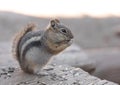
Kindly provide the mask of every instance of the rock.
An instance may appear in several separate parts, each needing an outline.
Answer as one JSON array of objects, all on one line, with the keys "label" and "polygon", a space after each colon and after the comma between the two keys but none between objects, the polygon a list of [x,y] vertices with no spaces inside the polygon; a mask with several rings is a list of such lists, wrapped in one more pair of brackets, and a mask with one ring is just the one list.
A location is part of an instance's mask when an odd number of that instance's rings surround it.
[{"label": "rock", "polygon": [[102,80],[96,77],[90,75],[86,72],[79,68],[75,68],[70,66],[64,65],[55,65],[53,66],[49,65],[44,69],[43,70],[43,71],[48,73],[48,75],[46,76],[40,76],[29,74],[23,73],[20,69],[16,68],[12,69],[12,73],[10,68],[9,70],[9,67],[4,68],[4,70],[0,69],[0,84],[3,85],[118,85],[118,84],[111,82],[110,82],[106,80]]},{"label": "rock", "polygon": [[102,79],[105,79],[110,81],[115,82],[120,84],[120,48],[118,47],[113,47],[115,48],[111,47],[113,48],[109,47],[111,48],[98,48],[100,49],[95,48],[88,51],[85,51],[88,53],[89,57],[95,61],[96,61],[96,69],[94,72],[93,71],[91,75],[98,77]]}]

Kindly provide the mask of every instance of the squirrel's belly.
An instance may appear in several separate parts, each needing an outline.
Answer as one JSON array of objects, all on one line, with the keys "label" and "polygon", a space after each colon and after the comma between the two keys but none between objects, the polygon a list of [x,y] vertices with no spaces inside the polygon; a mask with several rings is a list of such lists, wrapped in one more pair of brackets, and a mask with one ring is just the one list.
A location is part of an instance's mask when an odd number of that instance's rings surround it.
[{"label": "squirrel's belly", "polygon": [[31,48],[27,51],[27,52],[25,56],[25,59],[30,60],[31,60],[37,64],[42,65],[48,64],[47,63],[50,59],[52,55],[52,54],[45,52],[47,51],[41,50],[44,48],[33,47]]}]

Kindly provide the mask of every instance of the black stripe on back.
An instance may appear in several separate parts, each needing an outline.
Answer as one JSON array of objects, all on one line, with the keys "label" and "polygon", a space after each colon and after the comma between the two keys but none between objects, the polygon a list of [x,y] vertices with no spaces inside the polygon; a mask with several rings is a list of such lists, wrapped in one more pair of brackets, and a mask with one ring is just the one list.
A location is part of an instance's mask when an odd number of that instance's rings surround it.
[{"label": "black stripe on back", "polygon": [[[37,32],[30,31],[32,32],[29,32],[26,34],[24,36],[21,40],[19,46],[18,50],[19,48],[19,53],[21,53],[21,50],[24,43],[26,43],[26,41],[27,41],[33,37],[41,36],[44,32],[42,31],[35,31]],[[24,52],[24,51],[23,50],[23,52]]]},{"label": "black stripe on back", "polygon": [[35,41],[28,44],[23,51],[23,54],[21,54],[23,58],[24,58],[24,57],[29,49],[33,47],[40,47],[41,45],[40,39],[39,41]]}]

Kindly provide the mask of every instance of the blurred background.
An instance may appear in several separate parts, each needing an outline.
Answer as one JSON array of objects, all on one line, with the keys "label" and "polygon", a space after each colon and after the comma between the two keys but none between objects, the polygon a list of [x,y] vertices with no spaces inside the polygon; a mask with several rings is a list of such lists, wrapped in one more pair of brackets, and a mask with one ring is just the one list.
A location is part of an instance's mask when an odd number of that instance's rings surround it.
[{"label": "blurred background", "polygon": [[17,31],[23,27],[28,23],[30,22],[34,22],[38,24],[39,28],[44,28],[46,27],[48,23],[50,18],[59,18],[63,23],[68,25],[71,29],[73,32],[75,36],[75,42],[81,46],[83,48],[92,48],[111,47],[116,47],[120,46],[119,42],[120,42],[119,36],[120,36],[119,31],[120,33],[120,4],[119,6],[120,2],[119,0],[0,0],[0,41],[10,41],[11,39]]},{"label": "blurred background", "polygon": [[[116,82],[120,84],[120,32],[120,0],[0,0],[0,49],[1,47],[0,53],[4,55],[0,58],[3,61],[9,58],[4,56],[8,56],[6,52],[6,49],[7,51],[9,46],[11,49],[11,45],[7,43],[11,42],[16,32],[17,32],[27,24],[27,23],[34,22],[37,24],[40,29],[44,29],[48,24],[50,19],[53,18],[58,18],[62,21],[61,22],[68,26],[72,31],[75,37],[75,39],[74,43],[78,44],[87,53],[89,58],[93,60],[96,61],[95,66],[95,70],[92,74],[100,78],[110,80]],[[87,59],[88,63],[91,60]],[[11,55],[11,52],[8,53]]]}]

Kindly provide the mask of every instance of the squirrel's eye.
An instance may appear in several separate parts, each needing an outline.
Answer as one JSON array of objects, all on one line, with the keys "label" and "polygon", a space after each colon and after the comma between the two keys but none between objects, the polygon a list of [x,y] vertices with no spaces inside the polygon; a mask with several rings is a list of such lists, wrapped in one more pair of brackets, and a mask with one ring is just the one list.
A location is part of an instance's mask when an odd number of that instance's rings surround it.
[{"label": "squirrel's eye", "polygon": [[64,33],[66,33],[68,32],[64,29],[62,29],[60,30]]}]

